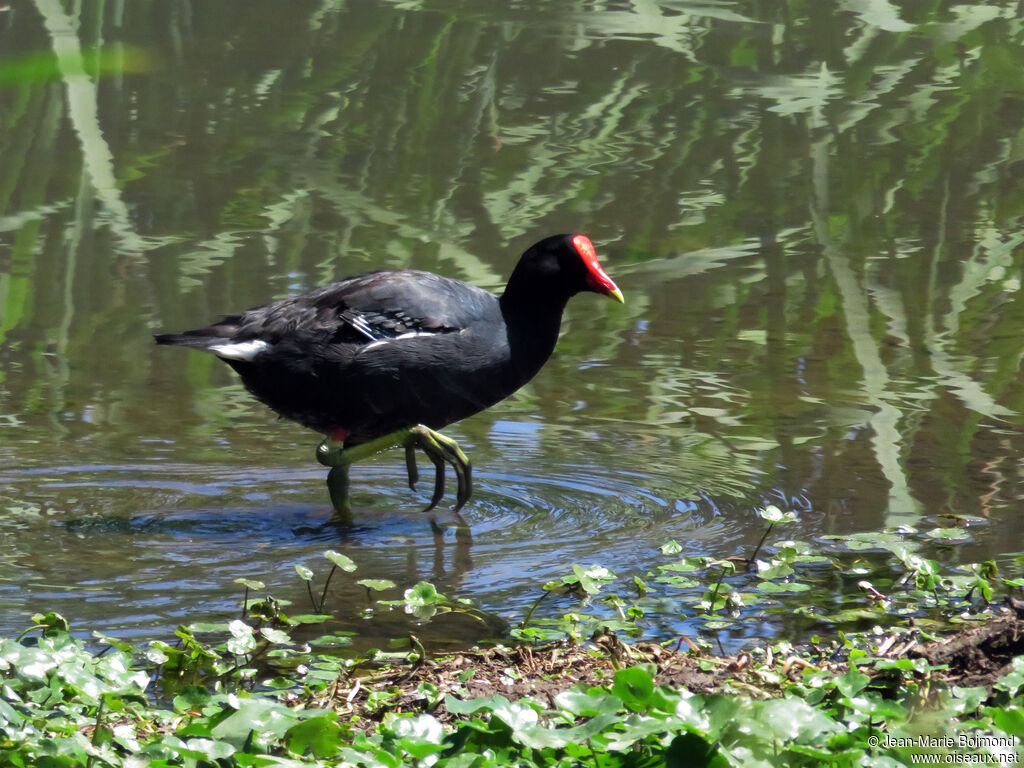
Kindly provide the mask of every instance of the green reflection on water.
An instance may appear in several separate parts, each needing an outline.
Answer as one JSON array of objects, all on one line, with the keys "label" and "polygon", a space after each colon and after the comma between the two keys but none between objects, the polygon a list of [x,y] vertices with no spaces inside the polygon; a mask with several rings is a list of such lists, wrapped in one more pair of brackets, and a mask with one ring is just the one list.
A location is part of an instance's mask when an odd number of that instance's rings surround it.
[{"label": "green reflection on water", "polygon": [[[981,560],[1020,538],[1021,377],[1024,107],[1024,32],[1014,4],[875,3],[839,12],[828,3],[511,4],[500,9],[453,2],[188,4],[183,2],[82,3],[74,13],[48,0],[34,0],[0,16],[0,210],[0,464],[14,470],[48,470],[49,484],[13,477],[0,505],[48,504],[69,516],[152,514],[197,503],[190,489],[219,489],[226,516],[250,503],[316,505],[323,493],[311,454],[317,437],[273,420],[217,361],[152,348],[150,333],[188,327],[364,269],[427,268],[498,290],[524,247],[552,231],[585,230],[630,300],[625,309],[577,298],[555,358],[522,394],[457,427],[487,479],[476,519],[505,549],[475,571],[489,597],[514,599],[515,588],[496,576],[545,538],[560,542],[542,550],[548,561],[593,555],[645,519],[655,527],[625,562],[645,563],[643,548],[674,536],[696,550],[729,555],[759,534],[748,512],[767,498],[805,498],[804,535],[872,528],[952,511],[988,520],[963,556]],[[87,491],[60,487],[61,467],[167,465],[173,482],[158,494],[91,476]],[[365,477],[365,518],[375,520],[403,503],[399,465]],[[45,547],[53,515],[25,531],[23,514],[10,547],[22,553]],[[52,61],[47,77],[16,74],[30,61]]]}]

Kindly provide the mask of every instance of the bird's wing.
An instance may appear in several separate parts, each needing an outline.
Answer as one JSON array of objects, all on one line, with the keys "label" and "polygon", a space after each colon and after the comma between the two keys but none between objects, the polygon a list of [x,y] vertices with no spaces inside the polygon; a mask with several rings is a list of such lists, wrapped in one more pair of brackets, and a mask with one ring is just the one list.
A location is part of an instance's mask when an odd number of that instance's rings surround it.
[{"label": "bird's wing", "polygon": [[425,272],[405,270],[367,273],[328,285],[297,297],[252,310],[224,321],[235,326],[234,340],[260,339],[272,343],[286,335],[314,334],[327,337],[330,343],[370,344],[374,342],[419,335],[458,332],[483,316],[496,299],[492,294],[464,283]]}]

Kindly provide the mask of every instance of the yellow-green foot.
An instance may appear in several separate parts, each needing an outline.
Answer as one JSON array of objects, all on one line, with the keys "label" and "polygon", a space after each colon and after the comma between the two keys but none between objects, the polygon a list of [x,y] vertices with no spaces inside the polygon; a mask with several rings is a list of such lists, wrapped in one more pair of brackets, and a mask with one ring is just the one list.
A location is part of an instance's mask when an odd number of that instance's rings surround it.
[{"label": "yellow-green foot", "polygon": [[[435,488],[429,505],[424,511],[434,508],[444,495],[445,481],[445,464],[451,464],[457,479],[456,512],[466,503],[472,494],[472,467],[465,454],[454,440],[423,425],[417,425],[346,449],[343,442],[334,441],[329,438],[323,441],[317,449],[317,459],[321,464],[333,468],[328,478],[328,486],[334,508],[344,516],[348,511],[347,494],[348,487],[347,469],[351,464],[394,446],[400,445],[405,448],[407,469],[410,488],[414,489],[419,476],[415,455],[417,447],[423,451],[435,466]],[[338,506],[345,506],[344,513]],[[339,475],[332,481],[337,470]]]}]

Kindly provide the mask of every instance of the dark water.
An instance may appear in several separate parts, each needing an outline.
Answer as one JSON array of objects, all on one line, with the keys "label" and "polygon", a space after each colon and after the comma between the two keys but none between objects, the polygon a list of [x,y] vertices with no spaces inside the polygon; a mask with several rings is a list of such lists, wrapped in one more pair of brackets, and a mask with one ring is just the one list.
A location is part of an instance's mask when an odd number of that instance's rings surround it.
[{"label": "dark water", "polygon": [[[1024,26],[1015,3],[612,2],[596,3],[107,1],[13,0],[0,15],[0,634],[18,630],[37,609],[58,609],[79,626],[150,637],[187,618],[220,618],[239,605],[238,577],[261,578],[280,597],[303,598],[295,563],[323,570],[320,551],[338,548],[360,564],[359,575],[410,584],[422,578],[505,617],[518,617],[544,581],[594,561],[630,575],[665,562],[657,547],[674,538],[688,555],[748,553],[763,530],[752,510],[768,502],[799,511],[799,539],[903,525],[931,528],[944,513],[969,516],[971,539],[946,558],[963,562],[1020,554],[1024,408],[1022,259],[1024,255]],[[355,527],[332,528],[314,436],[253,404],[227,367],[206,355],[153,346],[152,332],[194,327],[228,313],[370,268],[421,267],[498,290],[523,248],[561,230],[587,232],[628,300],[624,307],[588,294],[573,300],[556,356],[518,396],[450,429],[477,466],[477,493],[465,512],[473,540],[432,537],[396,452],[353,469]],[[785,621],[767,617],[742,625],[751,638],[786,633]],[[664,616],[665,632],[686,628],[683,617]]]}]

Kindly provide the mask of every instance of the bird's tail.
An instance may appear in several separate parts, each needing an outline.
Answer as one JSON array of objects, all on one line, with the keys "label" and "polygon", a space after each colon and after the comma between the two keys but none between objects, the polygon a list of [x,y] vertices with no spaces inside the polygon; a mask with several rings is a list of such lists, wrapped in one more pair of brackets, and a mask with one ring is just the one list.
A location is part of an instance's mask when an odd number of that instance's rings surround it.
[{"label": "bird's tail", "polygon": [[153,336],[156,344],[165,345],[175,345],[198,349],[208,349],[213,346],[225,344],[225,337],[229,337],[234,329],[228,329],[223,326],[216,325],[211,327],[180,333],[158,334]]}]

